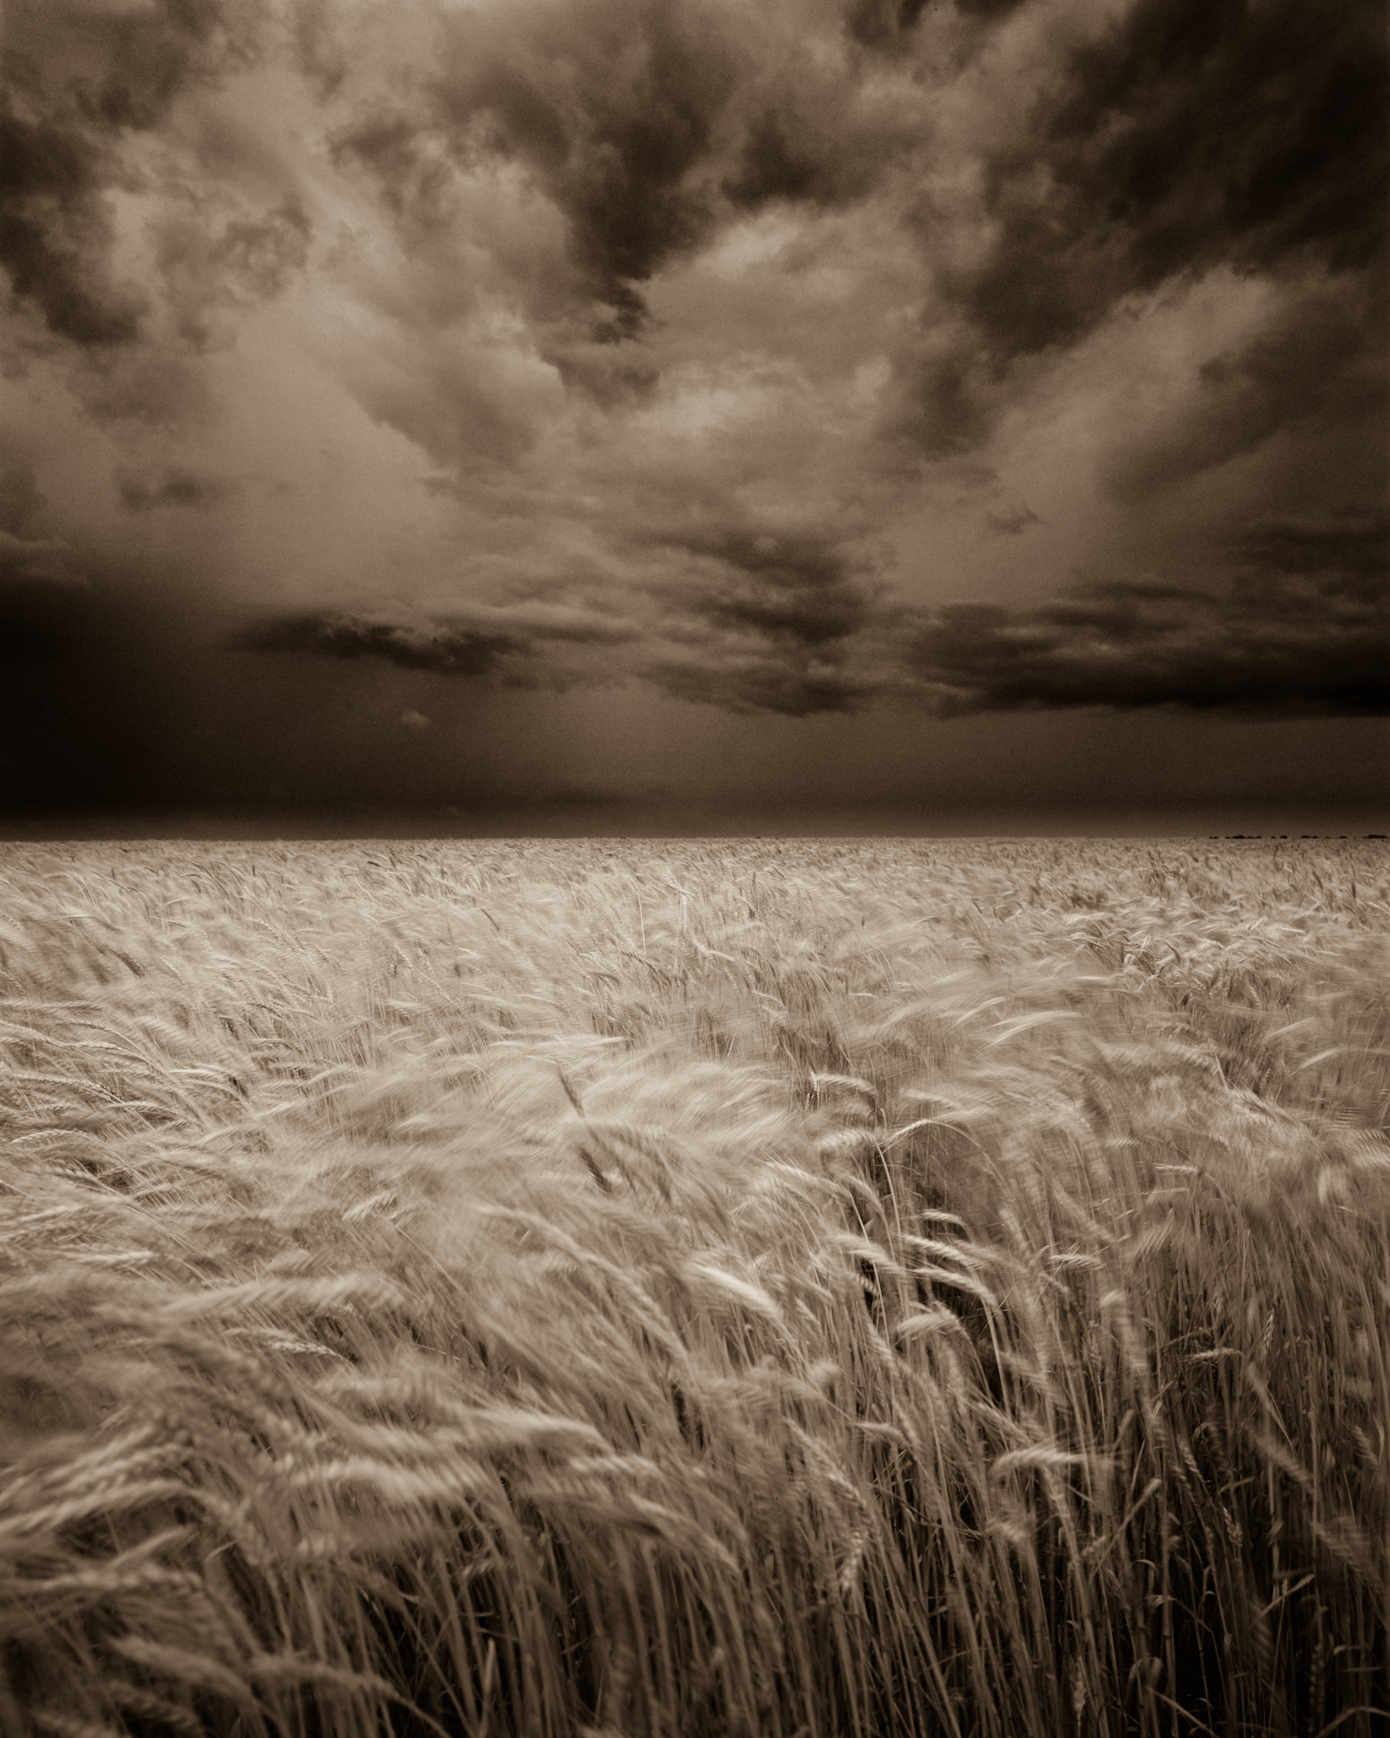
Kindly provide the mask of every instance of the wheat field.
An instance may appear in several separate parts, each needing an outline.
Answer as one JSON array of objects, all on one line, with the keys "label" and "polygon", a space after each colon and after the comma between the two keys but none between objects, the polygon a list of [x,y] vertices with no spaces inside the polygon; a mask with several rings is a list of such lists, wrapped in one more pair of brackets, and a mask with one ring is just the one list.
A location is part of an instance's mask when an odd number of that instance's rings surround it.
[{"label": "wheat field", "polygon": [[65,1738],[408,1734],[685,1735],[1345,1734],[1390,1734],[1390,861],[1381,842],[786,841],[3,845],[0,855],[0,1733]]}]

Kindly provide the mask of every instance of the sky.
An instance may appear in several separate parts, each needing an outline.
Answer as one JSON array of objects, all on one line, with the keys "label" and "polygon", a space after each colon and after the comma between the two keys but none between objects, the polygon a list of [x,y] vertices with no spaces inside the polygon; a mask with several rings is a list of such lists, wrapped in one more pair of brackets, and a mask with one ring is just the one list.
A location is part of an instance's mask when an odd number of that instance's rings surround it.
[{"label": "sky", "polygon": [[1386,389],[1390,67],[1378,0],[470,0],[8,0],[0,14],[0,806],[9,817],[338,813],[405,810],[465,829],[484,816],[670,815],[691,831],[728,814],[923,817],[994,812],[1212,815],[1390,814],[1390,424]]}]

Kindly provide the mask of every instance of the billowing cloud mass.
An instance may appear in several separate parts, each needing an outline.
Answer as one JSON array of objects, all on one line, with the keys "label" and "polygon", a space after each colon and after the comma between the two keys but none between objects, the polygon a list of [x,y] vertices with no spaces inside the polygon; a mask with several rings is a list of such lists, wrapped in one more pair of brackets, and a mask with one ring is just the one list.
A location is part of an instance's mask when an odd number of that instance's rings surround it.
[{"label": "billowing cloud mass", "polygon": [[747,756],[780,721],[892,715],[917,742],[965,717],[1095,709],[1201,718],[1368,721],[1390,716],[1386,217],[1390,207],[1390,72],[1381,7],[1361,0],[766,0],[294,0],[10,0],[1,21],[0,288],[7,395],[0,411],[0,620],[21,716],[0,766],[25,802],[54,786],[92,801],[120,741],[125,789],[252,792],[279,750],[346,796],[367,739],[313,724],[313,707],[379,704],[379,774],[447,795],[464,720],[494,709],[518,741],[562,702],[576,741],[619,693],[640,712],[692,704],[736,719]]},{"label": "billowing cloud mass", "polygon": [[1178,586],[1136,583],[1093,584],[1037,608],[1011,612],[992,605],[950,605],[920,633],[915,646],[918,673],[938,690],[942,714],[1049,707],[1104,706],[1126,709],[1172,706],[1274,716],[1293,714],[1376,715],[1390,713],[1390,671],[1383,610],[1363,596],[1347,596],[1335,586],[1272,584],[1265,579],[1218,598]]}]

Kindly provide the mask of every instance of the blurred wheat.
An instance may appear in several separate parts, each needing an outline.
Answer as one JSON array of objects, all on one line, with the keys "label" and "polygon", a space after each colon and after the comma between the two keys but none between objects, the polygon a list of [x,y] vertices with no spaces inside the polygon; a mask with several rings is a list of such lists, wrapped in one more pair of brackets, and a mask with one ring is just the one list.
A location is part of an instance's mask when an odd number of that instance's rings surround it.
[{"label": "blurred wheat", "polygon": [[1390,862],[1378,846],[871,842],[3,847],[0,857],[0,1734],[622,1734],[1384,1734],[1390,1731]]}]

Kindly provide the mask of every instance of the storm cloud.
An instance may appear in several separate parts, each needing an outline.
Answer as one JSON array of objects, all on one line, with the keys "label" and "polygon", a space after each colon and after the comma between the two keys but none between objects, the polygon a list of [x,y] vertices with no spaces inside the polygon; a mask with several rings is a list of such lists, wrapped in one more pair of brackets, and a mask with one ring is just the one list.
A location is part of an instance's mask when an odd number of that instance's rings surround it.
[{"label": "storm cloud", "polygon": [[[467,759],[451,721],[513,710],[522,737],[562,699],[570,718],[694,704],[740,730],[755,765],[760,742],[869,717],[944,721],[1028,713],[1361,721],[1385,715],[1388,593],[1390,68],[1380,8],[1355,0],[1319,12],[1290,0],[12,0],[0,28],[0,611],[22,676],[22,788],[41,790],[47,754],[90,791],[119,763],[147,767],[151,788],[254,790],[275,758],[269,722],[238,745],[229,718],[274,718],[313,782],[350,792],[346,741],[381,747],[381,788],[446,790]],[[717,783],[725,747],[689,774]]]},{"label": "storm cloud", "polygon": [[11,98],[0,116],[0,158],[5,164],[0,194],[0,257],[16,296],[35,302],[53,333],[83,345],[123,343],[135,336],[144,302],[135,286],[113,282],[108,263],[113,227],[103,201],[105,164],[101,147],[83,132],[63,129],[41,118],[28,120],[16,112]]},{"label": "storm cloud", "polygon": [[[952,604],[931,612],[859,613],[854,634],[842,618],[808,601],[789,601],[774,577],[759,600],[741,596],[737,606],[704,598],[689,614],[656,610],[627,646],[567,666],[566,680],[600,681],[615,673],[640,677],[678,698],[795,717],[853,711],[886,704],[950,718],[980,713],[1105,707],[1118,710],[1170,708],[1264,717],[1377,717],[1390,715],[1390,610],[1379,574],[1370,583],[1334,563],[1309,577],[1309,563],[1292,559],[1281,574],[1261,568],[1220,595],[1159,583],[1091,581],[1035,607],[1012,610],[992,604]],[[244,649],[305,652],[332,659],[379,658],[408,669],[466,678],[497,676],[520,659],[537,660],[532,681],[548,672],[539,644],[516,637],[482,633],[445,621],[402,624],[323,614],[279,619],[248,631],[236,643]],[[1251,535],[1250,547],[1292,558],[1300,543],[1320,541],[1317,530],[1272,526]]]},{"label": "storm cloud", "polygon": [[117,270],[113,194],[136,190],[141,177],[125,150],[133,136],[157,133],[186,89],[213,85],[233,69],[251,64],[257,54],[257,9],[241,0],[166,0],[132,11],[78,5],[50,7],[23,0],[7,9],[4,27],[4,88],[0,100],[0,258],[16,297],[37,307],[51,332],[76,344],[96,347],[128,343],[138,336],[149,299],[141,285]]},{"label": "storm cloud", "polygon": [[987,711],[1103,707],[1125,710],[1167,707],[1258,716],[1384,716],[1390,713],[1390,614],[1382,598],[1366,605],[1328,586],[1265,582],[1243,585],[1218,598],[1173,586],[1096,582],[1038,608],[1014,612],[987,605],[950,605],[919,633],[912,667],[929,689],[936,714],[945,717]]},{"label": "storm cloud", "polygon": [[1357,595],[1384,604],[1390,584],[1390,512],[1273,518],[1248,528],[1238,539],[1238,550],[1252,572],[1285,575],[1313,576],[1326,592]]},{"label": "storm cloud", "polygon": [[678,698],[799,717],[889,704],[947,718],[983,713],[1104,707],[1124,711],[1165,708],[1257,717],[1378,717],[1390,714],[1390,516],[1356,514],[1255,522],[1232,539],[1232,579],[1221,592],[1153,581],[1089,581],[1029,608],[965,602],[922,611],[880,596],[846,551],[804,532],[799,538],[730,527],[685,533],[678,546],[692,561],[692,579],[677,593],[651,594],[620,627],[572,606],[499,633],[447,620],[402,623],[323,612],[275,619],[248,630],[237,643],[246,649],[296,651],[337,659],[372,657],[450,677],[493,677],[530,659],[539,680],[556,641],[589,654],[567,664],[566,681],[601,681],[606,673],[640,677]]},{"label": "storm cloud", "polygon": [[741,525],[687,532],[666,546],[694,559],[693,582],[685,592],[686,607],[713,623],[751,630],[769,638],[818,648],[847,637],[866,625],[875,607],[872,593],[846,550],[810,533],[778,534]]},{"label": "storm cloud", "polygon": [[1057,84],[1037,99],[1024,136],[990,155],[985,164],[987,208],[998,232],[982,264],[958,279],[963,304],[993,354],[1012,357],[1075,341],[1127,295],[1150,293],[1167,281],[1224,264],[1241,273],[1317,269],[1333,274],[1365,270],[1384,249],[1390,148],[1384,117],[1390,87],[1383,22],[1370,6],[1340,5],[1321,13],[1289,0],[1139,0],[1093,38],[1077,44],[1064,59]]},{"label": "storm cloud", "polygon": [[306,652],[341,660],[375,656],[408,669],[465,677],[483,675],[495,667],[499,656],[523,650],[519,641],[503,636],[481,634],[446,623],[428,623],[414,628],[388,622],[373,622],[335,613],[284,616],[245,632],[234,643],[238,648],[255,651]]},{"label": "storm cloud", "polygon": [[632,336],[646,314],[639,288],[670,255],[695,243],[713,222],[701,170],[710,160],[715,126],[737,83],[737,68],[714,13],[690,4],[653,7],[628,0],[590,2],[570,8],[525,7],[511,16],[463,16],[440,31],[441,65],[429,81],[424,108],[369,111],[334,135],[339,159],[354,159],[375,177],[387,202],[408,226],[436,207],[443,192],[441,166],[488,161],[521,166],[563,218],[577,285],[595,306],[599,337]]}]

